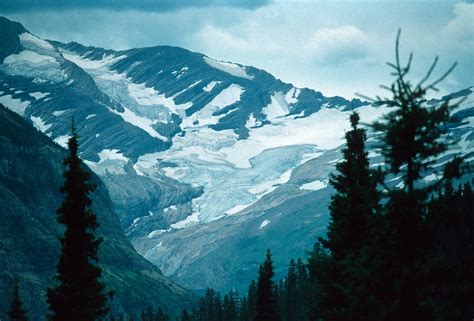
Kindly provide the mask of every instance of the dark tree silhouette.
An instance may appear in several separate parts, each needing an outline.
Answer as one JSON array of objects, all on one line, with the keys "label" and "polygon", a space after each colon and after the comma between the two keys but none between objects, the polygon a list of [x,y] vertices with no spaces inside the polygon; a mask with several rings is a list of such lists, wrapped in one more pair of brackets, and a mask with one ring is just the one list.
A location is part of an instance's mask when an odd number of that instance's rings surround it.
[{"label": "dark tree silhouette", "polygon": [[19,291],[18,281],[15,284],[13,293],[11,306],[10,310],[8,314],[10,318],[11,321],[27,321],[26,311],[23,307],[23,305]]},{"label": "dark tree silhouette", "polygon": [[342,150],[343,160],[336,165],[337,174],[331,174],[330,181],[336,192],[332,197],[329,208],[331,216],[331,220],[328,227],[327,240],[321,241],[330,251],[335,260],[340,260],[344,258],[350,253],[355,253],[365,244],[368,238],[368,227],[370,218],[375,212],[378,206],[379,196],[377,189],[377,174],[369,168],[368,154],[365,149],[366,131],[358,127],[360,117],[356,111],[350,115],[351,130],[346,133],[346,147]]},{"label": "dark tree silhouette", "polygon": [[273,264],[270,250],[267,250],[265,261],[260,265],[259,270],[259,276],[257,286],[257,301],[255,321],[278,321],[279,319],[277,311],[277,299],[275,293],[275,284],[273,280],[274,275]]},{"label": "dark tree silhouette", "polygon": [[284,287],[282,295],[285,300],[281,300],[284,306],[283,311],[284,316],[284,320],[290,321],[291,320],[296,320],[297,311],[298,305],[297,277],[296,266],[295,262],[292,258],[289,265],[287,275],[285,280]]},{"label": "dark tree silhouette", "polygon": [[[332,197],[329,207],[331,219],[328,227],[327,238],[319,241],[331,252],[330,267],[325,276],[327,278],[326,282],[314,285],[323,290],[324,296],[320,299],[324,302],[323,316],[328,320],[366,320],[367,316],[360,315],[355,311],[368,303],[363,301],[367,293],[365,288],[368,281],[361,272],[368,263],[364,258],[366,249],[370,239],[371,222],[379,207],[378,205],[380,197],[377,188],[378,172],[370,169],[369,165],[368,154],[365,149],[366,131],[358,127],[359,121],[359,116],[357,112],[353,112],[350,116],[351,130],[346,133],[346,147],[342,150],[343,160],[336,165],[336,173],[330,176],[330,182],[336,191]],[[323,289],[322,285],[328,285]]]},{"label": "dark tree silhouette", "polygon": [[[392,263],[400,273],[394,279],[399,283],[393,285],[397,294],[395,300],[398,304],[390,314],[396,319],[427,319],[419,304],[420,300],[418,295],[419,283],[419,276],[416,262],[426,247],[427,242],[424,221],[428,196],[433,187],[420,182],[423,177],[436,169],[433,165],[439,155],[447,150],[448,142],[445,136],[447,125],[450,119],[450,112],[458,105],[446,100],[439,105],[426,103],[426,94],[432,90],[437,90],[436,86],[452,71],[456,64],[440,77],[430,82],[430,77],[438,62],[437,56],[424,78],[414,85],[406,78],[411,69],[412,55],[411,53],[405,66],[401,64],[399,52],[400,30],[396,42],[396,56],[395,63],[388,63],[393,69],[394,82],[387,88],[393,97],[387,98],[377,98],[376,104],[386,106],[393,109],[380,120],[374,123],[373,127],[381,145],[380,149],[387,165],[385,173],[400,176],[403,181],[403,186],[396,188],[388,188],[388,201],[385,209],[388,219],[389,228],[393,233],[393,252],[395,256]],[[460,162],[456,160],[451,163],[452,167]]]},{"label": "dark tree silhouette", "polygon": [[98,264],[97,252],[102,239],[95,237],[94,232],[98,226],[96,217],[90,208],[92,204],[89,194],[94,191],[95,186],[89,182],[91,174],[82,167],[82,163],[78,155],[78,136],[73,125],[72,136],[68,141],[69,155],[63,162],[68,167],[64,174],[65,181],[61,191],[65,194],[65,198],[61,206],[58,210],[58,223],[65,225],[64,235],[61,239],[61,254],[57,268],[55,279],[58,283],[57,287],[49,288],[47,294],[49,306],[51,313],[49,317],[51,321],[95,321],[105,316],[108,312],[107,301],[107,295],[104,291],[106,285],[100,280],[102,271]]}]

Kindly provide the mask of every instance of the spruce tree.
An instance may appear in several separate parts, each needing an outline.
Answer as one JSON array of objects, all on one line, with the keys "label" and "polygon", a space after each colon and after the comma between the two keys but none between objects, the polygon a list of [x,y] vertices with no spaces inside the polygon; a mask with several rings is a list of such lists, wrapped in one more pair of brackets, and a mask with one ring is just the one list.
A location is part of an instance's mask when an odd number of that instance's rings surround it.
[{"label": "spruce tree", "polygon": [[61,192],[65,194],[65,198],[61,206],[57,211],[59,223],[65,226],[64,236],[60,238],[61,244],[61,254],[57,268],[56,280],[59,285],[48,289],[47,298],[51,314],[48,318],[52,321],[95,321],[105,316],[108,312],[107,301],[107,296],[104,290],[105,286],[101,279],[102,271],[98,264],[97,254],[101,239],[96,237],[94,233],[98,226],[97,219],[91,208],[92,202],[89,196],[96,187],[90,183],[91,174],[84,169],[78,154],[78,136],[73,125],[72,135],[68,142],[69,156],[63,161],[67,169],[63,175],[65,179]]},{"label": "spruce tree", "polygon": [[330,183],[337,192],[332,196],[329,207],[331,218],[328,228],[327,239],[321,241],[330,251],[336,261],[342,260],[350,253],[357,253],[369,237],[369,222],[378,205],[379,197],[377,186],[376,173],[369,168],[368,154],[365,149],[366,131],[358,127],[360,118],[357,112],[353,112],[350,116],[351,130],[346,133],[346,147],[342,150],[343,160],[336,165],[336,174],[330,175]]},{"label": "spruce tree", "polygon": [[16,281],[14,288],[10,310],[8,314],[10,318],[11,321],[27,321],[26,311],[23,307],[23,305],[19,291],[19,287],[17,282]]},{"label": "spruce tree", "polygon": [[273,280],[274,275],[273,264],[270,250],[267,250],[265,261],[260,265],[259,272],[259,276],[257,286],[257,298],[256,315],[254,321],[277,321],[279,320],[277,312],[277,299],[275,293],[275,284]]},{"label": "spruce tree", "polygon": [[411,68],[412,55],[410,54],[406,65],[401,64],[399,52],[399,31],[396,42],[396,56],[395,63],[388,63],[393,69],[394,82],[388,87],[392,97],[388,98],[377,98],[377,105],[384,105],[392,109],[381,120],[374,123],[373,127],[381,145],[380,149],[387,165],[384,173],[401,177],[403,183],[394,188],[386,187],[388,194],[385,210],[389,232],[393,234],[393,249],[392,268],[399,274],[394,276],[392,287],[395,291],[395,296],[391,301],[396,302],[397,306],[392,308],[387,318],[400,319],[427,319],[419,303],[420,299],[418,292],[420,275],[417,263],[426,245],[427,237],[424,222],[428,197],[432,187],[421,181],[423,177],[436,169],[433,165],[440,154],[447,150],[448,144],[445,136],[446,126],[450,118],[450,112],[455,106],[448,99],[439,105],[427,103],[426,94],[432,90],[437,90],[436,86],[451,72],[455,64],[444,74],[433,82],[429,80],[438,60],[437,56],[424,78],[414,85],[406,78]]},{"label": "spruce tree", "polygon": [[327,288],[321,288],[322,284],[314,284],[323,290],[324,295],[321,313],[327,320],[367,320],[367,316],[355,310],[368,309],[366,299],[368,295],[366,287],[369,282],[363,272],[368,269],[364,251],[370,243],[373,218],[377,211],[380,197],[377,189],[378,173],[369,167],[368,153],[365,149],[366,131],[358,127],[360,118],[357,112],[353,112],[350,116],[351,130],[346,133],[346,147],[342,150],[343,160],[336,165],[336,173],[330,176],[330,182],[336,192],[332,197],[329,207],[330,213],[330,221],[327,234],[327,239],[320,239],[321,243],[330,251],[330,264],[326,276],[327,280],[324,284]]}]

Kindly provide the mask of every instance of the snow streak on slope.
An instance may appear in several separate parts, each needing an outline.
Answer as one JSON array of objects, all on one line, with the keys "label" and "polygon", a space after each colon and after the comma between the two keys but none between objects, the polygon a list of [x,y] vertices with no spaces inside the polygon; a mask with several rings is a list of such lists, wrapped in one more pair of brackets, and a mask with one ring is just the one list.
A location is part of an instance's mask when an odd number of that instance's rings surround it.
[{"label": "snow streak on slope", "polygon": [[249,79],[253,79],[247,73],[244,69],[244,68],[236,64],[232,63],[219,61],[212,59],[208,57],[204,57],[204,61],[212,67],[218,69],[234,76]]},{"label": "snow streak on slope", "polygon": [[225,107],[229,106],[239,101],[241,96],[244,92],[243,88],[235,84],[233,84],[223,90],[209,103],[197,112],[186,118],[183,121],[181,128],[186,128],[195,126],[204,126],[213,125],[217,124],[220,119],[227,115],[232,111],[224,114],[214,115]]},{"label": "snow streak on slope", "polygon": [[71,53],[63,52],[64,57],[72,61],[91,74],[96,82],[99,88],[113,100],[122,106],[124,110],[117,110],[108,106],[110,111],[118,115],[127,122],[143,130],[151,136],[166,142],[168,138],[158,132],[156,125],[169,123],[171,113],[181,113],[192,105],[189,103],[180,105],[175,103],[172,97],[166,97],[158,92],[153,88],[147,87],[143,84],[137,84],[132,82],[124,73],[120,74],[114,71],[109,69],[110,65],[125,58],[125,56],[105,56],[100,60],[94,60],[86,59]]}]

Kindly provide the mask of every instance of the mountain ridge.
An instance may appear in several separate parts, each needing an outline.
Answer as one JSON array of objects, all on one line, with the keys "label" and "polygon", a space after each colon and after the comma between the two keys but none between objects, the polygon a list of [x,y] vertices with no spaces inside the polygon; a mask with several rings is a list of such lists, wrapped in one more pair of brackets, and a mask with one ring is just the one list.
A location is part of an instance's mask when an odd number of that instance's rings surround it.
[{"label": "mountain ridge", "polygon": [[[48,42],[61,56],[82,71],[76,74],[65,72],[55,64],[55,56],[20,39],[20,51],[7,57],[0,66],[0,101],[8,102],[27,119],[56,141],[63,144],[67,138],[70,118],[74,116],[83,139],[83,160],[106,184],[118,213],[122,227],[138,251],[162,270],[164,274],[193,289],[203,289],[210,285],[222,291],[247,283],[252,278],[267,246],[273,248],[277,274],[281,275],[291,257],[305,256],[317,236],[324,235],[328,215],[325,206],[331,194],[327,176],[340,157],[339,153],[350,110],[358,110],[364,123],[370,123],[386,111],[359,100],[350,101],[338,96],[328,97],[312,89],[294,87],[257,68],[212,59],[205,55],[177,47],[159,46],[116,51],[72,43]],[[462,154],[470,158],[472,151],[472,89],[458,95],[469,98],[451,126],[451,134],[461,141],[462,148],[447,156]],[[28,48],[44,54],[45,65],[36,65],[29,59],[20,60]],[[381,163],[382,159],[368,142],[373,164]]]}]

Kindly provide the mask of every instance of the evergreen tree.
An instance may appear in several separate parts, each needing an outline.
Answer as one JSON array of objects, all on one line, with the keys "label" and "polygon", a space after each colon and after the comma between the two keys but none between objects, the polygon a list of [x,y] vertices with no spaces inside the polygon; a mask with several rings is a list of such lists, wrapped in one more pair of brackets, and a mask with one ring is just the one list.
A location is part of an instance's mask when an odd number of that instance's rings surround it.
[{"label": "evergreen tree", "polygon": [[18,283],[16,281],[14,288],[11,306],[8,314],[10,318],[11,321],[25,321],[29,320],[27,318],[25,309],[23,308],[23,304],[20,296]]},{"label": "evergreen tree", "polygon": [[253,320],[253,317],[250,316],[248,301],[247,297],[245,295],[241,300],[239,315],[239,321]]},{"label": "evergreen tree", "polygon": [[238,319],[238,315],[236,301],[236,296],[234,292],[230,291],[227,295],[224,296],[223,305],[223,320],[228,321],[237,321]]},{"label": "evergreen tree", "polygon": [[460,187],[456,190],[452,188],[452,184],[448,183],[430,202],[426,220],[428,229],[430,233],[430,242],[431,246],[424,254],[421,266],[424,283],[420,288],[422,300],[421,304],[433,312],[433,319],[437,321],[448,320],[468,320],[474,313],[474,301],[470,298],[474,297],[474,195],[470,183]]},{"label": "evergreen tree", "polygon": [[[336,191],[332,197],[329,207],[331,218],[328,228],[327,239],[320,239],[322,244],[331,252],[329,269],[326,274],[327,282],[315,284],[323,291],[324,310],[318,311],[328,320],[367,320],[367,315],[360,311],[362,306],[368,308],[366,284],[370,284],[364,272],[367,268],[364,258],[364,250],[369,244],[371,237],[371,224],[378,209],[379,193],[377,189],[378,173],[370,169],[369,165],[368,154],[365,149],[366,131],[358,127],[359,119],[357,112],[353,112],[350,116],[351,130],[346,133],[346,147],[342,150],[343,160],[336,165],[337,173],[330,176],[330,182]],[[324,284],[326,288],[321,289]]]},{"label": "evergreen tree", "polygon": [[284,312],[284,320],[290,321],[291,320],[296,320],[298,304],[297,278],[295,260],[294,262],[293,258],[290,262],[285,282],[284,294],[285,302],[281,302],[285,305]]},{"label": "evergreen tree", "polygon": [[331,174],[330,183],[337,192],[332,196],[329,208],[331,216],[326,239],[321,241],[330,251],[336,261],[340,261],[350,253],[357,253],[366,242],[369,237],[369,221],[378,206],[379,196],[377,189],[377,174],[369,168],[368,154],[365,149],[366,131],[358,127],[360,117],[356,111],[350,115],[351,130],[346,133],[346,147],[342,150],[343,160],[336,165],[337,174]]},{"label": "evergreen tree", "polygon": [[154,317],[153,321],[169,321],[170,319],[170,317],[165,313],[161,307],[160,306],[154,316]]},{"label": "evergreen tree", "polygon": [[316,242],[311,253],[311,255],[308,260],[308,274],[309,291],[307,299],[307,312],[306,319],[312,321],[316,321],[323,320],[322,316],[327,308],[327,294],[325,291],[329,286],[329,279],[328,274],[331,268],[330,263],[331,259],[327,252],[320,242]]},{"label": "evergreen tree", "polygon": [[141,316],[141,321],[155,321],[154,312],[153,314],[153,310],[149,305],[146,310],[142,311]]},{"label": "evergreen tree", "polygon": [[249,320],[254,320],[255,317],[257,312],[257,283],[253,280],[252,280],[249,286],[247,297],[247,303]]},{"label": "evergreen tree", "polygon": [[411,67],[412,56],[411,54],[406,65],[402,66],[399,55],[399,32],[397,36],[396,47],[396,60],[394,64],[388,64],[393,68],[395,80],[390,87],[385,87],[390,90],[392,98],[377,99],[377,104],[389,107],[393,110],[388,113],[379,121],[374,123],[373,127],[381,144],[380,150],[388,166],[384,173],[400,176],[404,183],[396,188],[388,188],[388,201],[385,207],[389,233],[393,234],[392,240],[393,244],[392,250],[395,255],[392,259],[392,268],[397,274],[393,278],[392,288],[395,292],[395,298],[391,299],[398,304],[387,313],[387,319],[429,319],[419,305],[420,299],[418,292],[420,276],[417,261],[422,255],[427,245],[428,240],[424,220],[426,213],[427,200],[432,187],[420,182],[423,177],[435,169],[433,165],[437,157],[447,149],[447,140],[443,138],[450,115],[450,111],[455,107],[448,99],[440,105],[427,104],[425,97],[428,91],[436,89],[437,84],[443,80],[451,71],[455,64],[442,76],[431,83],[427,83],[437,63],[437,57],[427,74],[418,84],[414,85],[406,79]]},{"label": "evergreen tree", "polygon": [[296,316],[296,320],[303,321],[307,320],[308,314],[309,294],[310,284],[308,274],[308,269],[306,265],[301,258],[298,258],[296,265],[296,277],[297,299]]},{"label": "evergreen tree", "polygon": [[187,310],[185,308],[182,312],[182,313],[180,321],[193,321],[191,314],[190,316]]},{"label": "evergreen tree", "polygon": [[277,312],[277,299],[275,293],[275,284],[273,280],[274,274],[273,267],[273,263],[271,259],[271,253],[269,249],[266,254],[266,258],[264,262],[260,266],[259,271],[259,275],[257,287],[257,303],[255,321],[277,321],[279,320]]},{"label": "evergreen tree", "polygon": [[58,222],[66,227],[64,235],[61,239],[61,254],[55,278],[59,284],[53,288],[49,288],[47,294],[49,307],[51,312],[50,321],[95,321],[105,316],[108,312],[107,297],[104,291],[105,286],[101,280],[102,269],[97,265],[98,261],[97,253],[101,240],[95,236],[94,232],[98,226],[96,217],[90,208],[92,204],[89,194],[94,191],[95,186],[89,182],[91,174],[82,167],[82,163],[78,155],[78,136],[73,125],[72,136],[68,141],[69,155],[63,163],[68,167],[64,174],[65,182],[61,190],[65,195],[65,199],[58,211]]}]

